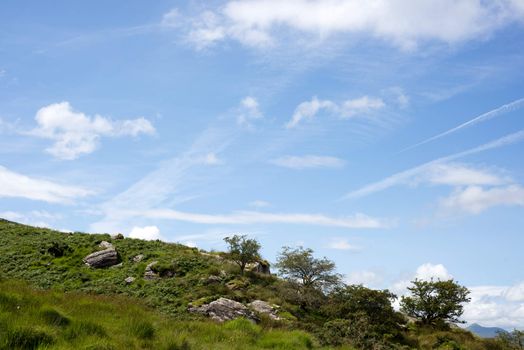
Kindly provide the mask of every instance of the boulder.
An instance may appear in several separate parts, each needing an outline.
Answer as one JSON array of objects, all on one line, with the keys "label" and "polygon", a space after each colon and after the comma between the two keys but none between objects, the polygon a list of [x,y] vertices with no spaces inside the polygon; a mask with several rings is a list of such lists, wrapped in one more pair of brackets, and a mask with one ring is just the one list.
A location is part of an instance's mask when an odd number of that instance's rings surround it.
[{"label": "boulder", "polygon": [[113,248],[109,248],[99,251],[95,252],[86,256],[83,260],[85,264],[91,267],[96,268],[100,268],[109,267],[115,265],[119,263],[118,259],[118,255],[117,251]]},{"label": "boulder", "polygon": [[143,260],[144,256],[143,254],[138,254],[140,255],[137,255],[134,257],[132,259],[133,262],[137,263]]},{"label": "boulder", "polygon": [[125,238],[123,234],[121,233],[116,233],[118,234],[111,235],[111,238],[115,240],[121,240]]},{"label": "boulder", "polygon": [[264,301],[258,300],[256,300],[248,304],[249,308],[258,313],[267,315],[268,317],[274,320],[281,320],[281,318],[277,315],[277,311],[275,307]]},{"label": "boulder", "polygon": [[202,314],[214,320],[219,322],[223,322],[243,317],[253,322],[258,322],[259,320],[256,316],[251,310],[241,303],[225,298],[220,298],[210,303],[202,305],[203,306],[190,308],[188,311]]},{"label": "boulder", "polygon": [[208,284],[216,284],[221,283],[222,279],[221,277],[215,275],[211,275],[206,278],[208,279],[205,279],[205,283]]},{"label": "boulder", "polygon": [[124,280],[126,284],[130,284],[134,282],[135,280],[135,278],[130,276],[131,277],[128,277]]},{"label": "boulder", "polygon": [[260,262],[251,263],[247,265],[246,264],[246,269],[250,271],[262,274],[270,275],[271,274],[269,262],[265,261],[258,261]]},{"label": "boulder", "polygon": [[146,266],[144,274],[144,279],[149,280],[154,280],[160,278],[160,277],[158,274],[153,271],[152,267],[158,263],[158,261],[153,261]]},{"label": "boulder", "polygon": [[99,247],[104,249],[113,248],[113,245],[110,243],[106,241],[102,241],[101,243],[100,241]]}]

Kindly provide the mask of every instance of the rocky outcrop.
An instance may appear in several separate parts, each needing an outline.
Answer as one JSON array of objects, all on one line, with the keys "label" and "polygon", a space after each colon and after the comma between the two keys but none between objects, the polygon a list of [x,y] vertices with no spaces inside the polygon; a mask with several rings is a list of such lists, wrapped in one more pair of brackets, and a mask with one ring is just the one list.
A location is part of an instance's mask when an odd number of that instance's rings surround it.
[{"label": "rocky outcrop", "polygon": [[110,243],[106,241],[102,241],[101,243],[100,241],[99,247],[104,249],[113,248],[113,245]]},{"label": "rocky outcrop", "polygon": [[91,267],[96,268],[101,268],[108,267],[119,264],[118,253],[114,248],[109,248],[99,251],[95,252],[86,256],[83,260],[85,264]]},{"label": "rocky outcrop", "polygon": [[152,262],[146,266],[144,274],[144,279],[149,280],[154,280],[160,278],[160,276],[151,268],[158,263],[158,261],[154,261]]},{"label": "rocky outcrop", "polygon": [[242,317],[250,320],[253,322],[258,322],[259,320],[253,312],[243,304],[230,299],[224,298],[220,298],[208,304],[205,304],[199,307],[192,307],[188,311],[202,314],[216,321],[221,322],[231,320]]},{"label": "rocky outcrop", "polygon": [[256,300],[248,304],[249,308],[258,313],[267,315],[268,317],[274,320],[281,320],[281,318],[277,315],[277,311],[275,307],[264,301],[258,300]]},{"label": "rocky outcrop", "polygon": [[246,266],[246,269],[250,271],[255,272],[262,274],[270,275],[271,274],[269,262],[265,261],[260,261],[255,263],[251,263]]}]

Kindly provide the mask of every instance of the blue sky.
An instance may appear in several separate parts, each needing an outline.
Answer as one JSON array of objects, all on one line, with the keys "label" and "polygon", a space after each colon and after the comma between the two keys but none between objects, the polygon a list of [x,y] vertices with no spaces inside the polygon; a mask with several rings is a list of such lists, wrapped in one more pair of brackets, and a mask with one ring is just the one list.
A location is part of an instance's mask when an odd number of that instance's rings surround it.
[{"label": "blue sky", "polygon": [[470,322],[507,327],[524,325],[523,225],[524,203],[524,4],[521,0],[482,1],[468,0],[380,1],[328,0],[249,0],[241,1],[168,1],[84,2],[56,1],[52,3],[3,1],[0,13],[0,216],[15,221],[73,231],[122,233],[134,237],[182,242],[205,249],[224,249],[222,238],[237,232],[259,238],[265,256],[273,260],[282,245],[303,245],[334,260],[348,282],[405,293],[406,282],[413,278],[454,278],[471,288],[473,299],[464,316]]}]

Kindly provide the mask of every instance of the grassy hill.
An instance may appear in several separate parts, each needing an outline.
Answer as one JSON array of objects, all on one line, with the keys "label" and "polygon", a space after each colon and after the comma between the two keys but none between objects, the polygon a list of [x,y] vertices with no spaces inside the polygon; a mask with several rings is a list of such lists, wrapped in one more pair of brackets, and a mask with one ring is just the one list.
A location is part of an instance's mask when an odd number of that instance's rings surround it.
[{"label": "grassy hill", "polygon": [[[0,349],[71,349],[303,349],[322,348],[321,343],[339,344],[337,349],[354,349],[348,345],[347,336],[339,342],[331,341],[338,336],[338,320],[331,321],[320,308],[305,308],[289,296],[289,283],[275,276],[249,272],[240,277],[238,267],[225,260],[220,253],[210,253],[177,244],[126,238],[114,239],[106,234],[65,233],[43,228],[36,228],[0,219]],[[364,349],[504,349],[493,341],[481,339],[464,330],[456,329],[435,331],[409,324],[397,334],[373,334],[359,318],[357,323],[363,328],[355,334],[366,344],[366,338],[381,339],[376,345],[357,346]],[[277,321],[261,315],[259,325],[240,319],[218,324],[198,314],[188,312],[188,308],[208,303],[221,297],[225,297],[246,304],[256,299],[279,305],[278,314],[281,319]],[[103,249],[99,244],[104,241],[111,243],[118,252],[119,264],[108,268],[95,269],[86,265],[82,259],[89,254]],[[155,261],[154,270],[163,277],[152,280],[144,279],[145,267]],[[128,277],[135,278],[131,283],[125,282]]]}]

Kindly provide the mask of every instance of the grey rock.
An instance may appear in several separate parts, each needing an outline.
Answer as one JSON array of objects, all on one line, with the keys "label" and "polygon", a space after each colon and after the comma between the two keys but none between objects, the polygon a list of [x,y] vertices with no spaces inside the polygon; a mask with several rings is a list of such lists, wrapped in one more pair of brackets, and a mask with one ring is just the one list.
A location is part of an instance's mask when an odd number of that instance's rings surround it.
[{"label": "grey rock", "polygon": [[95,252],[86,256],[83,260],[85,264],[91,267],[96,268],[100,268],[109,267],[118,264],[118,256],[117,251],[113,248],[109,248],[99,251]]},{"label": "grey rock", "polygon": [[217,284],[221,282],[222,280],[222,278],[218,276],[215,275],[211,275],[205,280],[206,284]]},{"label": "grey rock", "polygon": [[256,316],[251,310],[241,303],[225,298],[220,298],[210,303],[203,305],[199,307],[194,307],[189,309],[188,311],[202,314],[214,320],[219,322],[223,322],[243,317],[253,322],[258,322],[259,320]]},{"label": "grey rock", "polygon": [[132,261],[136,263],[137,263],[143,260],[144,256],[143,254],[138,254],[140,255],[135,255],[137,256],[133,257]]},{"label": "grey rock", "polygon": [[255,272],[262,274],[270,275],[271,273],[270,268],[270,264],[264,261],[265,262],[261,262],[251,263],[246,266],[246,269],[250,271]]},{"label": "grey rock", "polygon": [[135,278],[130,276],[131,277],[128,277],[124,280],[126,284],[130,284],[134,282],[135,280]]},{"label": "grey rock", "polygon": [[108,249],[109,248],[113,248],[113,245],[110,243],[106,241],[102,241],[99,245],[100,248]]},{"label": "grey rock", "polygon": [[160,277],[158,274],[153,271],[152,267],[158,263],[158,261],[153,261],[146,266],[144,274],[144,279],[149,280],[154,280],[160,278]]},{"label": "grey rock", "polygon": [[260,314],[264,314],[268,316],[270,318],[274,320],[281,320],[281,318],[277,315],[277,311],[275,307],[264,301],[258,300],[256,300],[252,302],[247,305],[254,311]]}]

